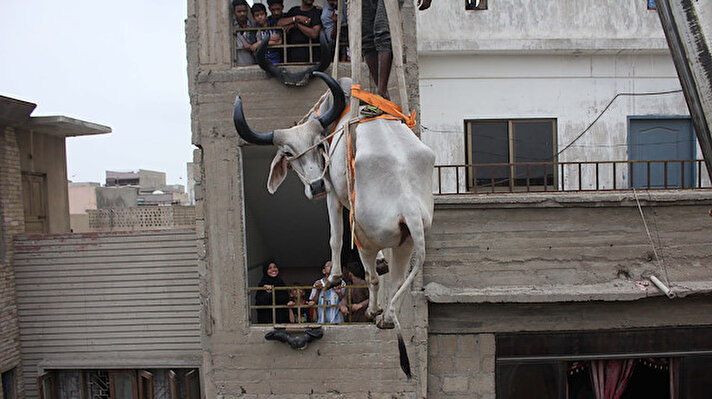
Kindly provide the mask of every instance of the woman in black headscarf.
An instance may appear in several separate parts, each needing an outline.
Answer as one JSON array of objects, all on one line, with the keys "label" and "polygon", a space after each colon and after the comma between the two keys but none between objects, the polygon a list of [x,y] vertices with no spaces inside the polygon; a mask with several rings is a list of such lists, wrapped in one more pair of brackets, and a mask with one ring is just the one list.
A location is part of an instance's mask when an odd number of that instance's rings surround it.
[{"label": "woman in black headscarf", "polygon": [[[274,261],[268,261],[263,266],[263,276],[258,285],[267,289],[257,291],[256,296],[256,305],[272,305],[272,296],[274,292],[275,305],[286,305],[289,301],[289,295],[288,290],[281,289],[279,290],[273,290],[274,287],[285,287],[286,285],[279,276],[279,269]],[[272,309],[258,309],[257,312],[258,323],[263,324],[272,324]],[[276,314],[276,323],[289,323],[289,313],[287,308],[279,308],[275,310]]]}]

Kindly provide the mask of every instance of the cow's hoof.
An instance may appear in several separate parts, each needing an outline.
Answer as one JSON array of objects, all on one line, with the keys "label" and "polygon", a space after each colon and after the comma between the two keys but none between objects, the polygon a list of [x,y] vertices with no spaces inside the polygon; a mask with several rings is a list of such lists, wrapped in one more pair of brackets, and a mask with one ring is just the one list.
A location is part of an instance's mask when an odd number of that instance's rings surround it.
[{"label": "cow's hoof", "polygon": [[395,328],[395,323],[394,325],[393,321],[388,321],[384,319],[386,318],[379,318],[379,319],[376,323],[377,328],[382,329],[391,329]]},{"label": "cow's hoof", "polygon": [[328,289],[332,288],[341,284],[342,280],[342,276],[338,275],[340,276],[330,276],[327,278],[326,289]]},{"label": "cow's hoof", "polygon": [[379,308],[372,312],[373,311],[368,310],[366,311],[366,315],[369,319],[373,319],[382,314],[384,310]]}]

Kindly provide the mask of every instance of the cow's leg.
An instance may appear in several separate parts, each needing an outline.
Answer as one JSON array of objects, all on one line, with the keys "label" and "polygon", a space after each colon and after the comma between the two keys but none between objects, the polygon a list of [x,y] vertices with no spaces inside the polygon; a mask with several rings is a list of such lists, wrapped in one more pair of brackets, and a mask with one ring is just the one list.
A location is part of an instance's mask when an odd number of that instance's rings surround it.
[{"label": "cow's leg", "polygon": [[[396,329],[400,331],[400,327],[396,313],[399,308],[402,297],[409,288],[417,273],[422,266],[425,258],[425,236],[423,220],[419,214],[406,215],[406,222],[411,233],[411,239],[405,242],[410,243],[410,248],[404,248],[397,256],[394,248],[394,257],[400,261],[402,256],[407,259],[402,270],[398,271],[399,275],[398,280],[394,278],[393,282],[398,281],[397,289],[389,303],[387,311],[384,315],[384,322],[387,323],[391,321],[395,324]],[[402,275],[407,274],[407,278],[403,280]],[[405,244],[401,247],[406,247]]]},{"label": "cow's leg", "polygon": [[327,288],[331,288],[340,284],[342,280],[341,257],[343,234],[343,214],[342,216],[343,207],[334,193],[330,193],[327,197],[327,203],[330,225],[330,241],[332,268],[329,276],[327,280]]},{"label": "cow's leg", "polygon": [[388,283],[388,290],[387,294],[390,300],[386,306],[385,312],[380,320],[376,321],[379,328],[394,328],[393,315],[395,311],[394,303],[392,299],[405,280],[409,267],[410,260],[413,247],[412,241],[409,239],[398,247],[392,248],[392,259],[389,264]]},{"label": "cow's leg", "polygon": [[363,265],[364,265],[365,277],[369,290],[369,304],[366,313],[367,317],[372,318],[382,313],[382,309],[379,307],[378,302],[379,278],[376,269],[376,258],[379,251],[375,251],[363,249],[359,249],[359,255]]}]

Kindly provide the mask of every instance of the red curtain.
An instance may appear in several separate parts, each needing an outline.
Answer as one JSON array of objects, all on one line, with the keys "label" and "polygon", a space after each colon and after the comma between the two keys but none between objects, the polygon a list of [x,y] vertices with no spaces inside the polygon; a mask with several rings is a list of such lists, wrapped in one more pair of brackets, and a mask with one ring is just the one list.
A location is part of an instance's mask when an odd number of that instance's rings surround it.
[{"label": "red curtain", "polygon": [[594,392],[596,399],[619,399],[625,390],[631,375],[635,363],[635,359],[621,359],[619,360],[601,360],[591,361],[591,379]]}]

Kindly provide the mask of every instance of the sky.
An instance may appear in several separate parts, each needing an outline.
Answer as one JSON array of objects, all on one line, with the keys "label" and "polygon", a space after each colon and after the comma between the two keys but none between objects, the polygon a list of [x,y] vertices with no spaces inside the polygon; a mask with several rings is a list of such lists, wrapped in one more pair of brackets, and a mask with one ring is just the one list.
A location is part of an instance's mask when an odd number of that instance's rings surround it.
[{"label": "sky", "polygon": [[62,115],[108,126],[113,132],[103,135],[67,138],[67,157],[68,179],[75,182],[105,182],[105,170],[126,171],[148,169],[166,172],[167,184],[186,184],[186,163],[192,161],[192,153],[185,39],[186,0],[124,0],[120,1],[90,0],[50,1],[0,0],[0,94],[37,104],[32,116]]}]

